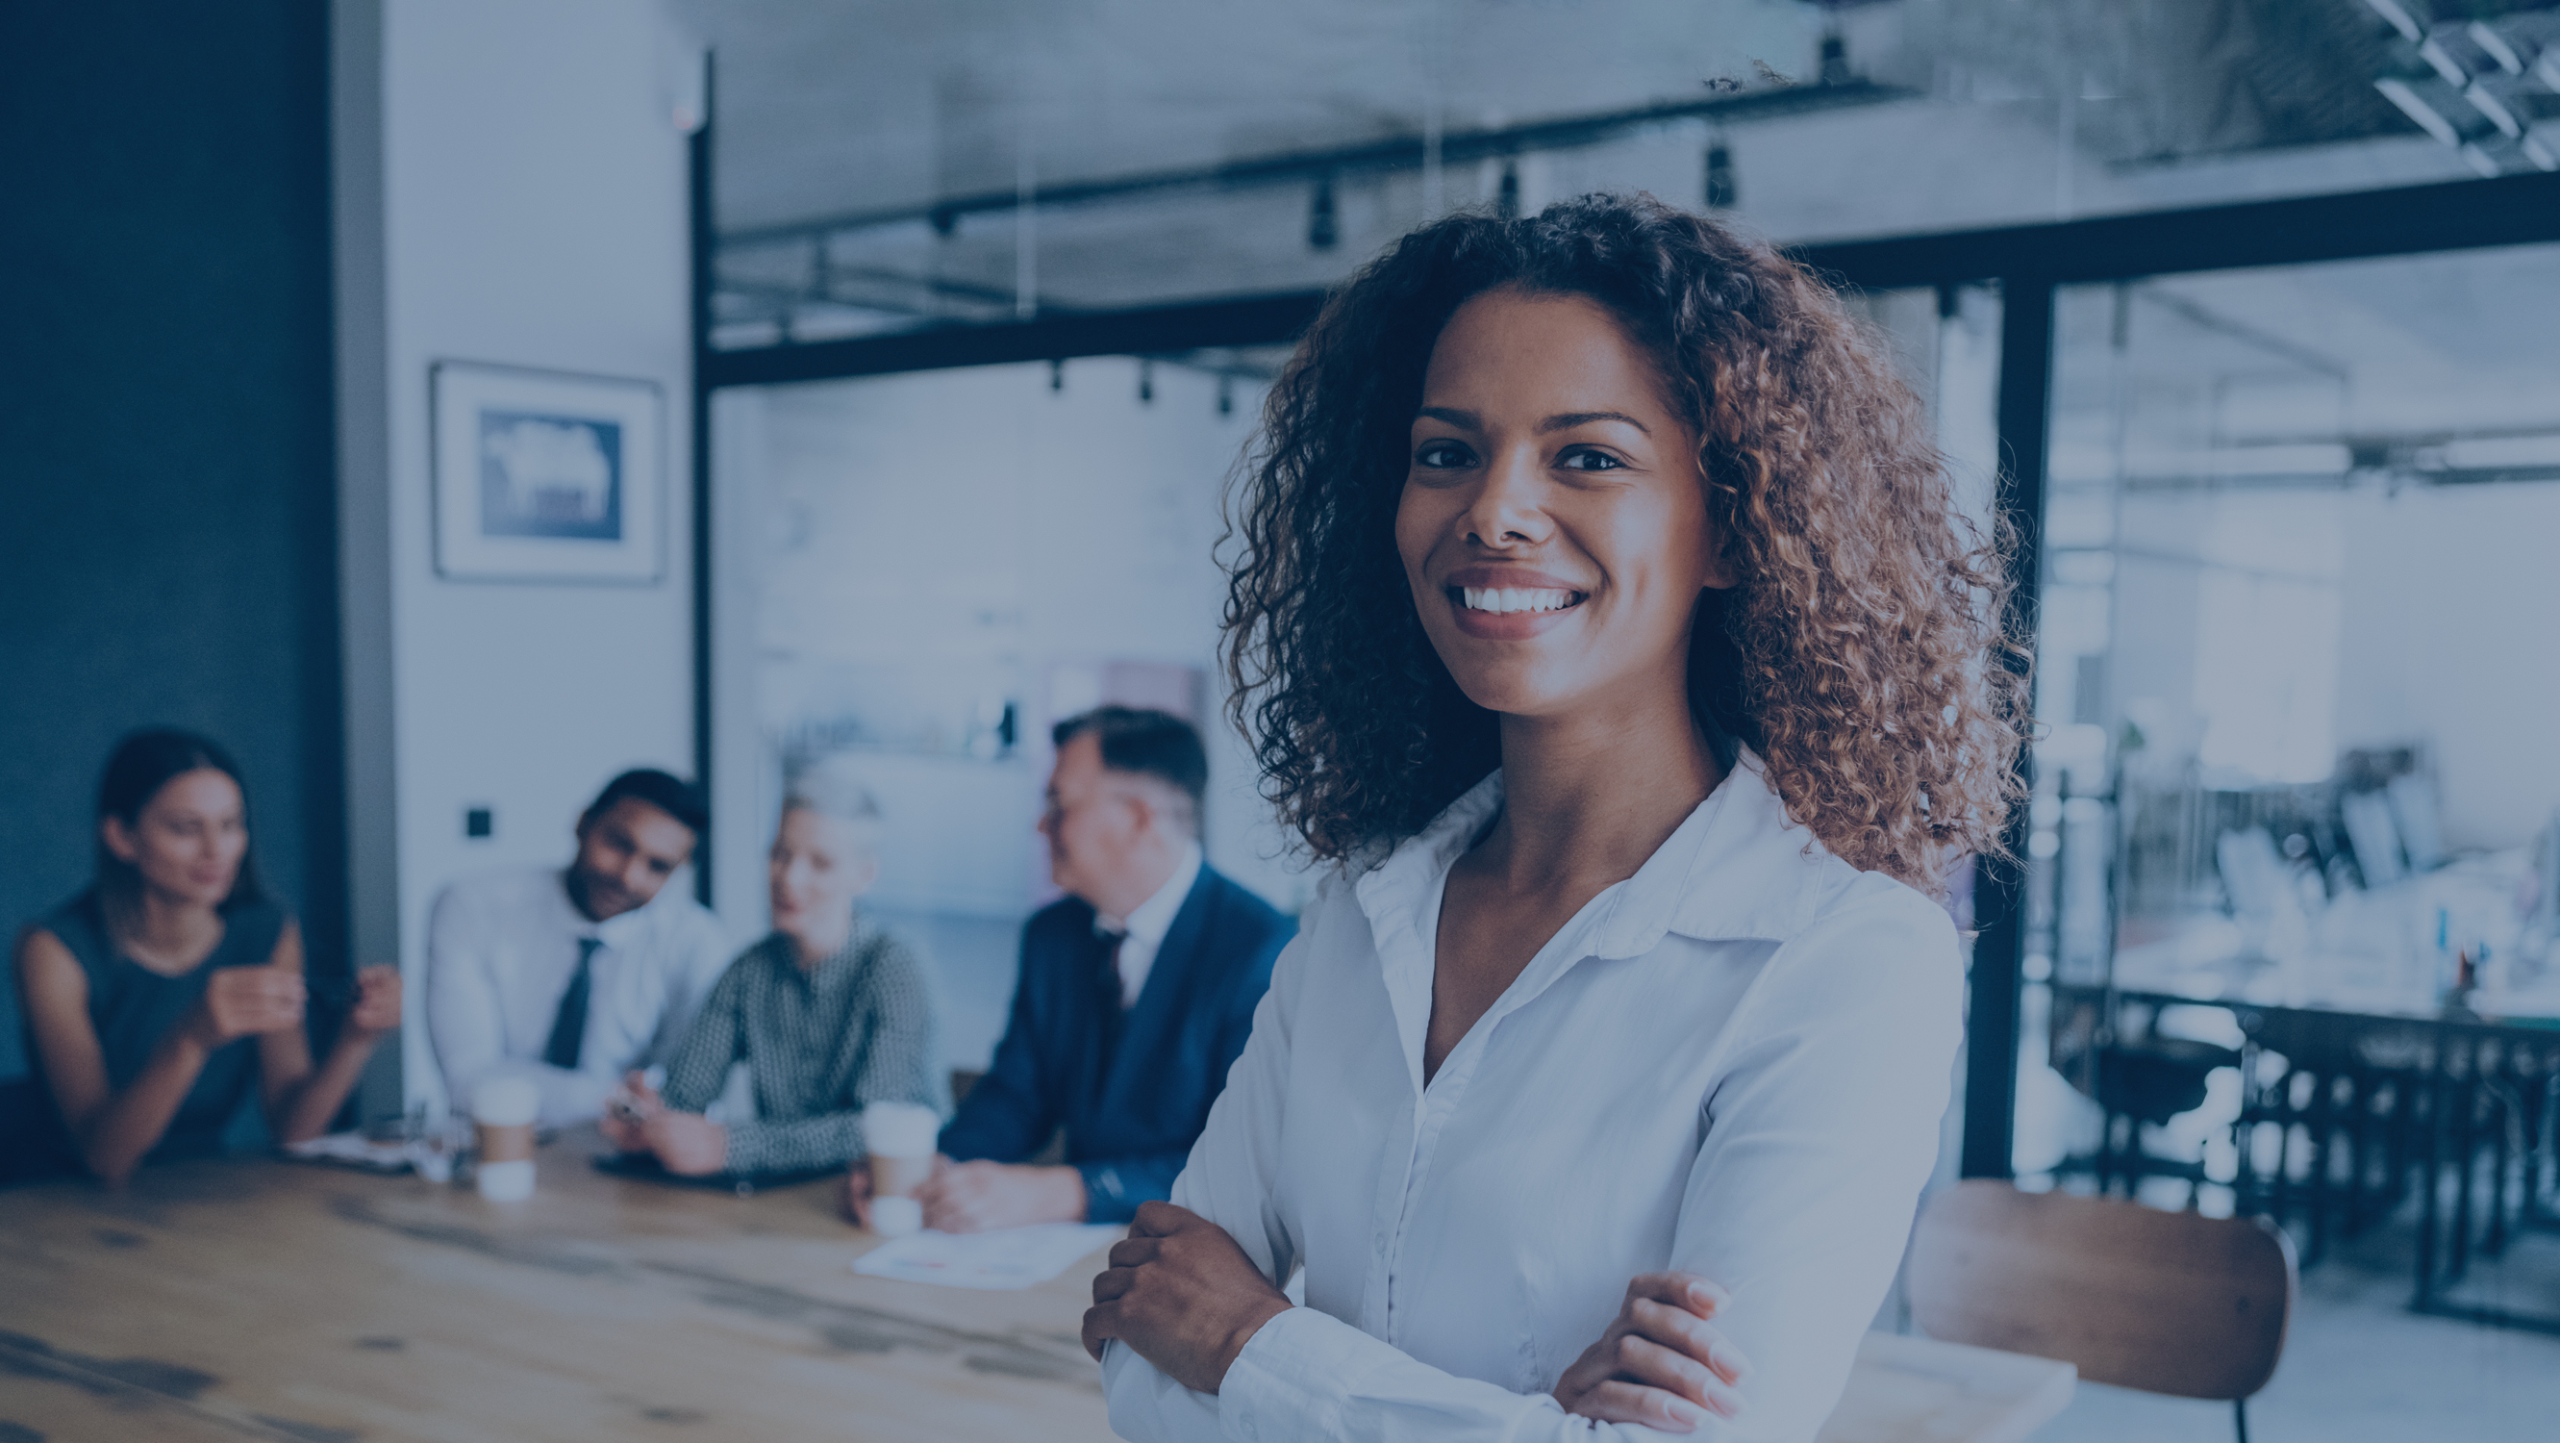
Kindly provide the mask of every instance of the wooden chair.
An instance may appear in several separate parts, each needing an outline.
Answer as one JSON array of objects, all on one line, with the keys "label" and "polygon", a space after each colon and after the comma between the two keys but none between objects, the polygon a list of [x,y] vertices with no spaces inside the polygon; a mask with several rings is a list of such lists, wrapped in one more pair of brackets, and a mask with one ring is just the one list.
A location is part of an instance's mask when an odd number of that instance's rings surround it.
[{"label": "wooden chair", "polygon": [[2072,1362],[2084,1379],[2170,1395],[2232,1402],[2239,1443],[2247,1443],[2246,1400],[2268,1382],[2281,1354],[2296,1290],[2292,1245],[2281,1230],[2263,1222],[2160,1211],[2113,1199],[2020,1192],[2006,1182],[1974,1179],[1936,1196],[1923,1214],[1910,1251],[1906,1285],[1914,1322],[1931,1338]]}]

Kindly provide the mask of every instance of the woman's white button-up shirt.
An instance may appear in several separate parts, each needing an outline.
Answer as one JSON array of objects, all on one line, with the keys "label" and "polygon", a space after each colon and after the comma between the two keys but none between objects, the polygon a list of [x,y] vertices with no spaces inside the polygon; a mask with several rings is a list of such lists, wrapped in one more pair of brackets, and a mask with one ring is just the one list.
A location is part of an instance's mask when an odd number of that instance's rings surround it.
[{"label": "woman's white button-up shirt", "polygon": [[1546,944],[1425,1085],[1422,1061],[1447,873],[1502,806],[1497,773],[1361,876],[1329,878],[1305,914],[1172,1199],[1225,1228],[1275,1283],[1303,1266],[1306,1304],[1272,1319],[1249,1342],[1214,1396],[1187,1391],[1116,1342],[1103,1364],[1114,1429],[1133,1440],[1532,1439],[1659,1435],[1568,1417],[1547,1392],[1613,1319],[1632,1276],[1673,1267],[1713,1278],[1733,1294],[1719,1325],[1753,1363],[1739,1420],[1708,1419],[1692,1439],[1810,1440],[1837,1400],[1859,1341],[1891,1283],[1933,1161],[1961,1028],[1961,962],[1948,914],[1913,888],[1840,862],[1789,819],[1750,752],[1633,876],[1602,891]]}]

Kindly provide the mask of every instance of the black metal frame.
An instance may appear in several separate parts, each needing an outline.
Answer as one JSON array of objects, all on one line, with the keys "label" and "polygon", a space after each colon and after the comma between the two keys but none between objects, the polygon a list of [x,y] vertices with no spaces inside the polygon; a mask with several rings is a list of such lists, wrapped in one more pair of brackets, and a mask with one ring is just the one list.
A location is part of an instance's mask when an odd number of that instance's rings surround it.
[{"label": "black metal frame", "polygon": [[[713,557],[710,419],[712,385],[708,383],[716,237],[714,225],[714,57],[704,53],[701,123],[688,139],[689,317],[693,382],[690,409],[692,609],[694,783],[708,798],[713,780]],[[698,838],[693,859],[696,899],[708,906],[713,900],[712,850],[719,840],[715,833]]]},{"label": "black metal frame", "polygon": [[[1997,284],[2004,297],[1998,430],[2007,465],[2000,498],[2021,542],[2015,592],[2021,620],[2032,627],[2038,602],[2055,297],[2058,286],[2203,271],[2374,258],[2560,241],[2560,174],[2531,174],[2384,190],[1797,247],[1794,256],[1842,285],[1871,290]],[[720,387],[803,382],[981,365],[1287,343],[1315,316],[1326,296],[1321,290],[1242,296],[1111,312],[1085,312],[993,325],[948,325],[853,339],[732,351],[709,348],[708,216],[695,219],[697,772],[708,779],[710,754],[708,394]],[[2023,876],[2014,868],[1988,868],[1976,900],[1982,927],[1974,951],[1961,1169],[1967,1177],[2010,1177],[2024,945]],[[710,156],[707,124],[694,150],[697,206],[707,206]],[[2022,818],[2015,849],[2024,855]]]}]

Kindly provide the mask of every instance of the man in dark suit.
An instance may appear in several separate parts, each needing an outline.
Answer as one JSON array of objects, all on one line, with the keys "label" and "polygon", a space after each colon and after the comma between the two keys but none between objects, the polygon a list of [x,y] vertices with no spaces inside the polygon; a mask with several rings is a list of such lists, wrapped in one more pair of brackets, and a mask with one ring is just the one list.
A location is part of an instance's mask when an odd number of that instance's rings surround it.
[{"label": "man in dark suit", "polygon": [[[1144,1200],[1165,1198],[1246,1040],[1275,957],[1295,928],[1289,919],[1203,863],[1197,832],[1207,758],[1192,726],[1167,713],[1105,706],[1060,723],[1053,732],[1057,756],[1039,829],[1050,847],[1053,878],[1070,895],[1036,913],[1026,925],[1012,1017],[992,1063],[940,1138],[946,1161],[920,1194],[928,1227],[955,1232],[1055,1221],[1124,1221]],[[1063,1127],[1066,1166],[1029,1165]]]}]

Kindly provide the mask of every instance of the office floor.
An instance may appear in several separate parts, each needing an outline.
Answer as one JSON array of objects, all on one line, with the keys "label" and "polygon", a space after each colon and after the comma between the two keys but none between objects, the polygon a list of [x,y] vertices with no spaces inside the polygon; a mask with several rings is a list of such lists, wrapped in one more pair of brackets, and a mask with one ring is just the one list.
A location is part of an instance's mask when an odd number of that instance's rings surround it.
[{"label": "office floor", "polygon": [[[2547,1443],[2560,1433],[2560,1337],[2418,1316],[2407,1311],[2415,1234],[2406,1224],[2381,1227],[2339,1248],[2304,1275],[2286,1352],[2273,1381],[2250,1407],[2251,1443],[2433,1443]],[[2228,1405],[2173,1399],[2083,1383],[2068,1411],[2034,1436],[2038,1443],[2132,1443],[2136,1440],[2224,1440],[2233,1436]],[[2476,1270],[2465,1300],[2560,1316],[2560,1235],[2528,1237],[2498,1263]]]}]

